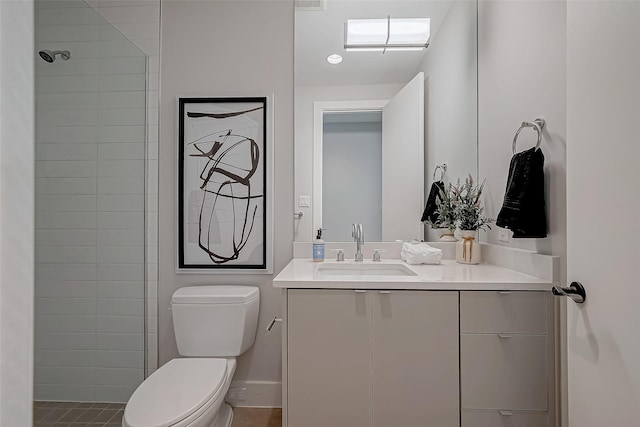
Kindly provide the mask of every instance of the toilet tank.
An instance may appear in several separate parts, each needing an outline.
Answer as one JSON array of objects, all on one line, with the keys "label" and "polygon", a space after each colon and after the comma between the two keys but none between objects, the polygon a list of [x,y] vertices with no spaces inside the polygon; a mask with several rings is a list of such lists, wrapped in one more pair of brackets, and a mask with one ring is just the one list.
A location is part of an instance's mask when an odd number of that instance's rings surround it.
[{"label": "toilet tank", "polygon": [[171,302],[173,322],[177,345],[180,355],[190,357],[232,357],[239,356],[251,347],[255,340],[259,309],[259,288],[250,286],[193,286],[181,288],[174,292]]}]

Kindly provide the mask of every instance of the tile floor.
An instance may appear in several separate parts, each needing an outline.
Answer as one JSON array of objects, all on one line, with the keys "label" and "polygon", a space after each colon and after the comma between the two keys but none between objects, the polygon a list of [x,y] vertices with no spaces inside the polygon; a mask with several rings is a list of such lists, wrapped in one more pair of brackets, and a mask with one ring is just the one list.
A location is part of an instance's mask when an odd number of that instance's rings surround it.
[{"label": "tile floor", "polygon": [[[96,426],[121,427],[124,404],[102,403],[50,402],[36,401],[34,405],[34,427],[75,427]],[[282,410],[278,408],[234,408],[234,418],[231,427],[282,427]]]},{"label": "tile floor", "polygon": [[122,423],[122,418],[125,404],[107,403],[95,403],[87,402],[83,403],[73,402],[50,402],[36,401],[34,404],[34,427],[41,427],[49,426],[54,427],[70,427],[101,426],[120,427]]}]

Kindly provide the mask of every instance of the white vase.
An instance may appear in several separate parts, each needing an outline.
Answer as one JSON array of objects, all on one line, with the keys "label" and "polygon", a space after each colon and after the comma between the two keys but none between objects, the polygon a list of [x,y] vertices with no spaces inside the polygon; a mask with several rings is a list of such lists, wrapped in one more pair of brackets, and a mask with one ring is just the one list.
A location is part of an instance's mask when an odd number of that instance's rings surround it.
[{"label": "white vase", "polygon": [[439,241],[446,242],[457,242],[458,240],[454,235],[454,231],[447,228],[439,228],[441,229],[436,229],[441,232],[441,237],[440,235]]},{"label": "white vase", "polygon": [[463,230],[461,233],[461,240],[456,243],[456,260],[458,263],[469,264],[479,264],[481,261],[481,247],[480,243],[476,241],[476,230]]}]

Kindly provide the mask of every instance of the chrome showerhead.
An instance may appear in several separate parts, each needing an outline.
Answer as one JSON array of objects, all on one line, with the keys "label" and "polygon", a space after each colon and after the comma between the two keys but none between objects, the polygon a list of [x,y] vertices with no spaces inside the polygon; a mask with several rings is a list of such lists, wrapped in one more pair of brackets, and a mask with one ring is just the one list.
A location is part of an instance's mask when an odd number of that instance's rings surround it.
[{"label": "chrome showerhead", "polygon": [[49,63],[53,63],[55,60],[56,55],[60,55],[63,60],[67,60],[69,59],[71,55],[69,51],[67,50],[62,51],[60,50],[54,51],[44,50],[40,50],[39,53],[40,57],[44,60]]}]

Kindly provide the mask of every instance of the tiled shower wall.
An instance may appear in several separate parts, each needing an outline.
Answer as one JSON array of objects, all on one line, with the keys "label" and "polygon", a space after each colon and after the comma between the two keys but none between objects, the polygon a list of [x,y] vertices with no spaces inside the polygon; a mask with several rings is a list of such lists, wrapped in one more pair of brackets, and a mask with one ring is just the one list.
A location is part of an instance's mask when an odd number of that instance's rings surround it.
[{"label": "tiled shower wall", "polygon": [[37,58],[36,109],[36,273],[35,400],[101,401],[125,402],[144,377],[145,183],[146,83],[146,56],[83,1],[36,2],[36,49],[69,49],[72,58],[65,62],[59,57],[52,65]]},{"label": "tiled shower wall", "polygon": [[159,78],[160,18],[160,0],[87,0],[88,4],[92,7],[107,21],[113,25],[147,55],[148,65],[147,94],[147,199],[147,318],[147,376],[158,368],[157,304],[158,252],[157,244],[158,238],[158,124]]}]

